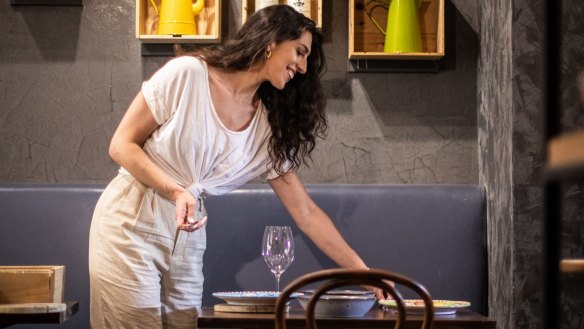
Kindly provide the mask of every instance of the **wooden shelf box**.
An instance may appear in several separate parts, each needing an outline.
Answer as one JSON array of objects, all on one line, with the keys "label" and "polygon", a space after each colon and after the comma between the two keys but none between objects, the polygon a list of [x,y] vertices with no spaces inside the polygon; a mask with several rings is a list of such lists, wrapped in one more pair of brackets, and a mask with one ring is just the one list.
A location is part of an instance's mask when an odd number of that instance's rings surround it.
[{"label": "wooden shelf box", "polygon": [[[349,5],[349,59],[376,59],[421,60],[428,60],[439,59],[444,56],[444,0],[422,0],[419,10],[419,19],[421,31],[423,51],[419,53],[383,53],[384,41],[384,34],[376,27],[367,14],[365,10],[365,5],[371,0],[350,0]],[[377,8],[372,11],[372,15],[384,30],[387,23],[387,11],[382,8]]]},{"label": "wooden shelf box", "polygon": [[584,259],[565,259],[560,261],[560,271],[567,273],[571,272],[574,273],[584,273]]},{"label": "wooden shelf box", "polygon": [[559,168],[574,165],[580,165],[584,167],[584,129],[583,129],[558,136],[550,140],[548,144],[548,158],[547,163],[550,168]]},{"label": "wooden shelf box", "polygon": [[0,266],[0,304],[39,303],[63,303],[64,285],[65,266]]},{"label": "wooden shelf box", "polygon": [[[221,20],[221,0],[205,0],[205,5],[203,9],[199,14],[195,16],[195,22],[197,30],[197,35],[157,35],[158,18],[150,0],[136,0],[136,37],[145,43],[216,43],[220,42],[221,32],[220,34]],[[159,9],[161,0],[154,0]]]},{"label": "wooden shelf box", "polygon": [[[322,29],[322,0],[312,0],[311,5],[311,13],[309,18],[315,22],[318,29]],[[246,21],[248,16],[249,16],[255,12],[255,0],[242,0],[242,25]],[[283,1],[279,1],[280,4],[285,4],[285,1],[281,0]]]},{"label": "wooden shelf box", "polygon": [[562,134],[548,140],[547,149],[546,180],[553,181],[559,182],[567,180],[584,180],[584,129],[578,130]]}]

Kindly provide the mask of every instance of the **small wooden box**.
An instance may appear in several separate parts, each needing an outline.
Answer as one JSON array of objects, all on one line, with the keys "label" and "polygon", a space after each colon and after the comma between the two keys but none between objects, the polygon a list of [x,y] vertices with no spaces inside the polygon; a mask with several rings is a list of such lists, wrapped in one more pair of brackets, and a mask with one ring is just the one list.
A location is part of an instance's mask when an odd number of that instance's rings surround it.
[{"label": "small wooden box", "polygon": [[[311,13],[309,18],[315,22],[318,29],[322,29],[322,0],[312,0],[311,5]],[[248,16],[249,16],[255,12],[255,0],[242,0],[242,25],[246,21]],[[279,1],[280,4],[285,4],[284,0]]]},{"label": "small wooden box", "polygon": [[65,266],[0,266],[0,304],[35,303],[62,303],[64,295],[64,286]]},{"label": "small wooden box", "polygon": [[[220,43],[221,35],[220,29],[221,25],[221,0],[205,0],[205,7],[199,14],[195,16],[195,20],[197,35],[157,35],[158,18],[155,10],[149,0],[136,0],[136,37],[145,43]],[[159,9],[161,0],[154,0]]]},{"label": "small wooden box", "polygon": [[563,167],[573,165],[584,165],[584,129],[557,136],[551,139],[548,144],[547,164],[551,167]]},{"label": "small wooden box", "polygon": [[[422,0],[419,10],[419,19],[422,37],[423,52],[417,53],[383,53],[385,35],[374,25],[365,10],[365,5],[371,0],[350,0],[349,7],[349,59],[388,59],[411,60],[438,59],[444,57],[444,0]],[[387,11],[382,8],[377,8],[372,11],[372,15],[383,29],[387,22]]]}]

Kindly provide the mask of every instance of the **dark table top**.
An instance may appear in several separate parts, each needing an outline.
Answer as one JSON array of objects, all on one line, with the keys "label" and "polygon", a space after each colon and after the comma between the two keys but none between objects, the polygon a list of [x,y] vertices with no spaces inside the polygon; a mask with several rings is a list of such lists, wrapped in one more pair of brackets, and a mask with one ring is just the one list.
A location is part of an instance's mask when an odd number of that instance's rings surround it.
[{"label": "dark table top", "polygon": [[[238,313],[216,312],[210,307],[205,307],[199,315],[198,320],[198,324],[199,328],[274,328],[274,313]],[[354,318],[327,318],[317,317],[317,324],[318,328],[352,328],[356,329],[365,328],[392,328],[397,318],[396,314],[390,311],[385,311],[375,308],[362,317]],[[496,321],[468,310],[460,310],[452,315],[435,315],[434,320],[433,329],[453,329],[458,328],[475,329],[494,329],[496,326]],[[287,315],[287,328],[306,328],[305,315],[304,311],[300,308],[292,308]],[[420,328],[422,323],[422,316],[407,314],[406,319],[405,328]]]},{"label": "dark table top", "polygon": [[4,328],[13,325],[17,324],[30,323],[36,323],[57,324],[61,323],[65,321],[78,312],[79,308],[78,302],[68,302],[64,304],[68,305],[67,306],[66,310],[62,312],[44,313],[36,313],[32,314],[22,313],[4,313],[0,314],[0,328]]}]

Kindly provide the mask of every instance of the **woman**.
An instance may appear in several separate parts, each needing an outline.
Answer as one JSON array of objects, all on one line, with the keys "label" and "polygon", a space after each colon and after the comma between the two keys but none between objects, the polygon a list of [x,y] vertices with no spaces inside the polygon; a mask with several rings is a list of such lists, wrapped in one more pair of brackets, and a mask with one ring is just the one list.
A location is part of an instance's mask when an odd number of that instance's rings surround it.
[{"label": "woman", "polygon": [[120,173],[107,187],[96,206],[90,236],[91,319],[93,328],[192,328],[196,326],[196,308],[201,306],[202,286],[202,257],[206,246],[204,197],[208,194],[216,195],[228,192],[255,177],[262,176],[267,180],[300,229],[312,239],[320,249],[339,265],[346,268],[368,268],[343,239],[330,219],[309,197],[295,171],[310,155],[317,137],[326,131],[324,111],[325,102],[319,79],[324,67],[321,35],[312,21],[285,5],[268,7],[250,16],[233,41],[171,60],[145,83],[125,114],[111,141],[110,156],[121,166]]}]

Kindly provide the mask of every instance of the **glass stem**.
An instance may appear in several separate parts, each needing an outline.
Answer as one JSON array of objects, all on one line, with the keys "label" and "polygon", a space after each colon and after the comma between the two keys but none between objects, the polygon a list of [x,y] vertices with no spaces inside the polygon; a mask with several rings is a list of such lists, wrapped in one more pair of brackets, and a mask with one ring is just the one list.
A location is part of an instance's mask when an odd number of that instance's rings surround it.
[{"label": "glass stem", "polygon": [[279,287],[279,283],[281,274],[280,273],[276,273],[278,274],[275,274],[275,276],[277,283],[277,289],[278,293],[280,291]]}]

